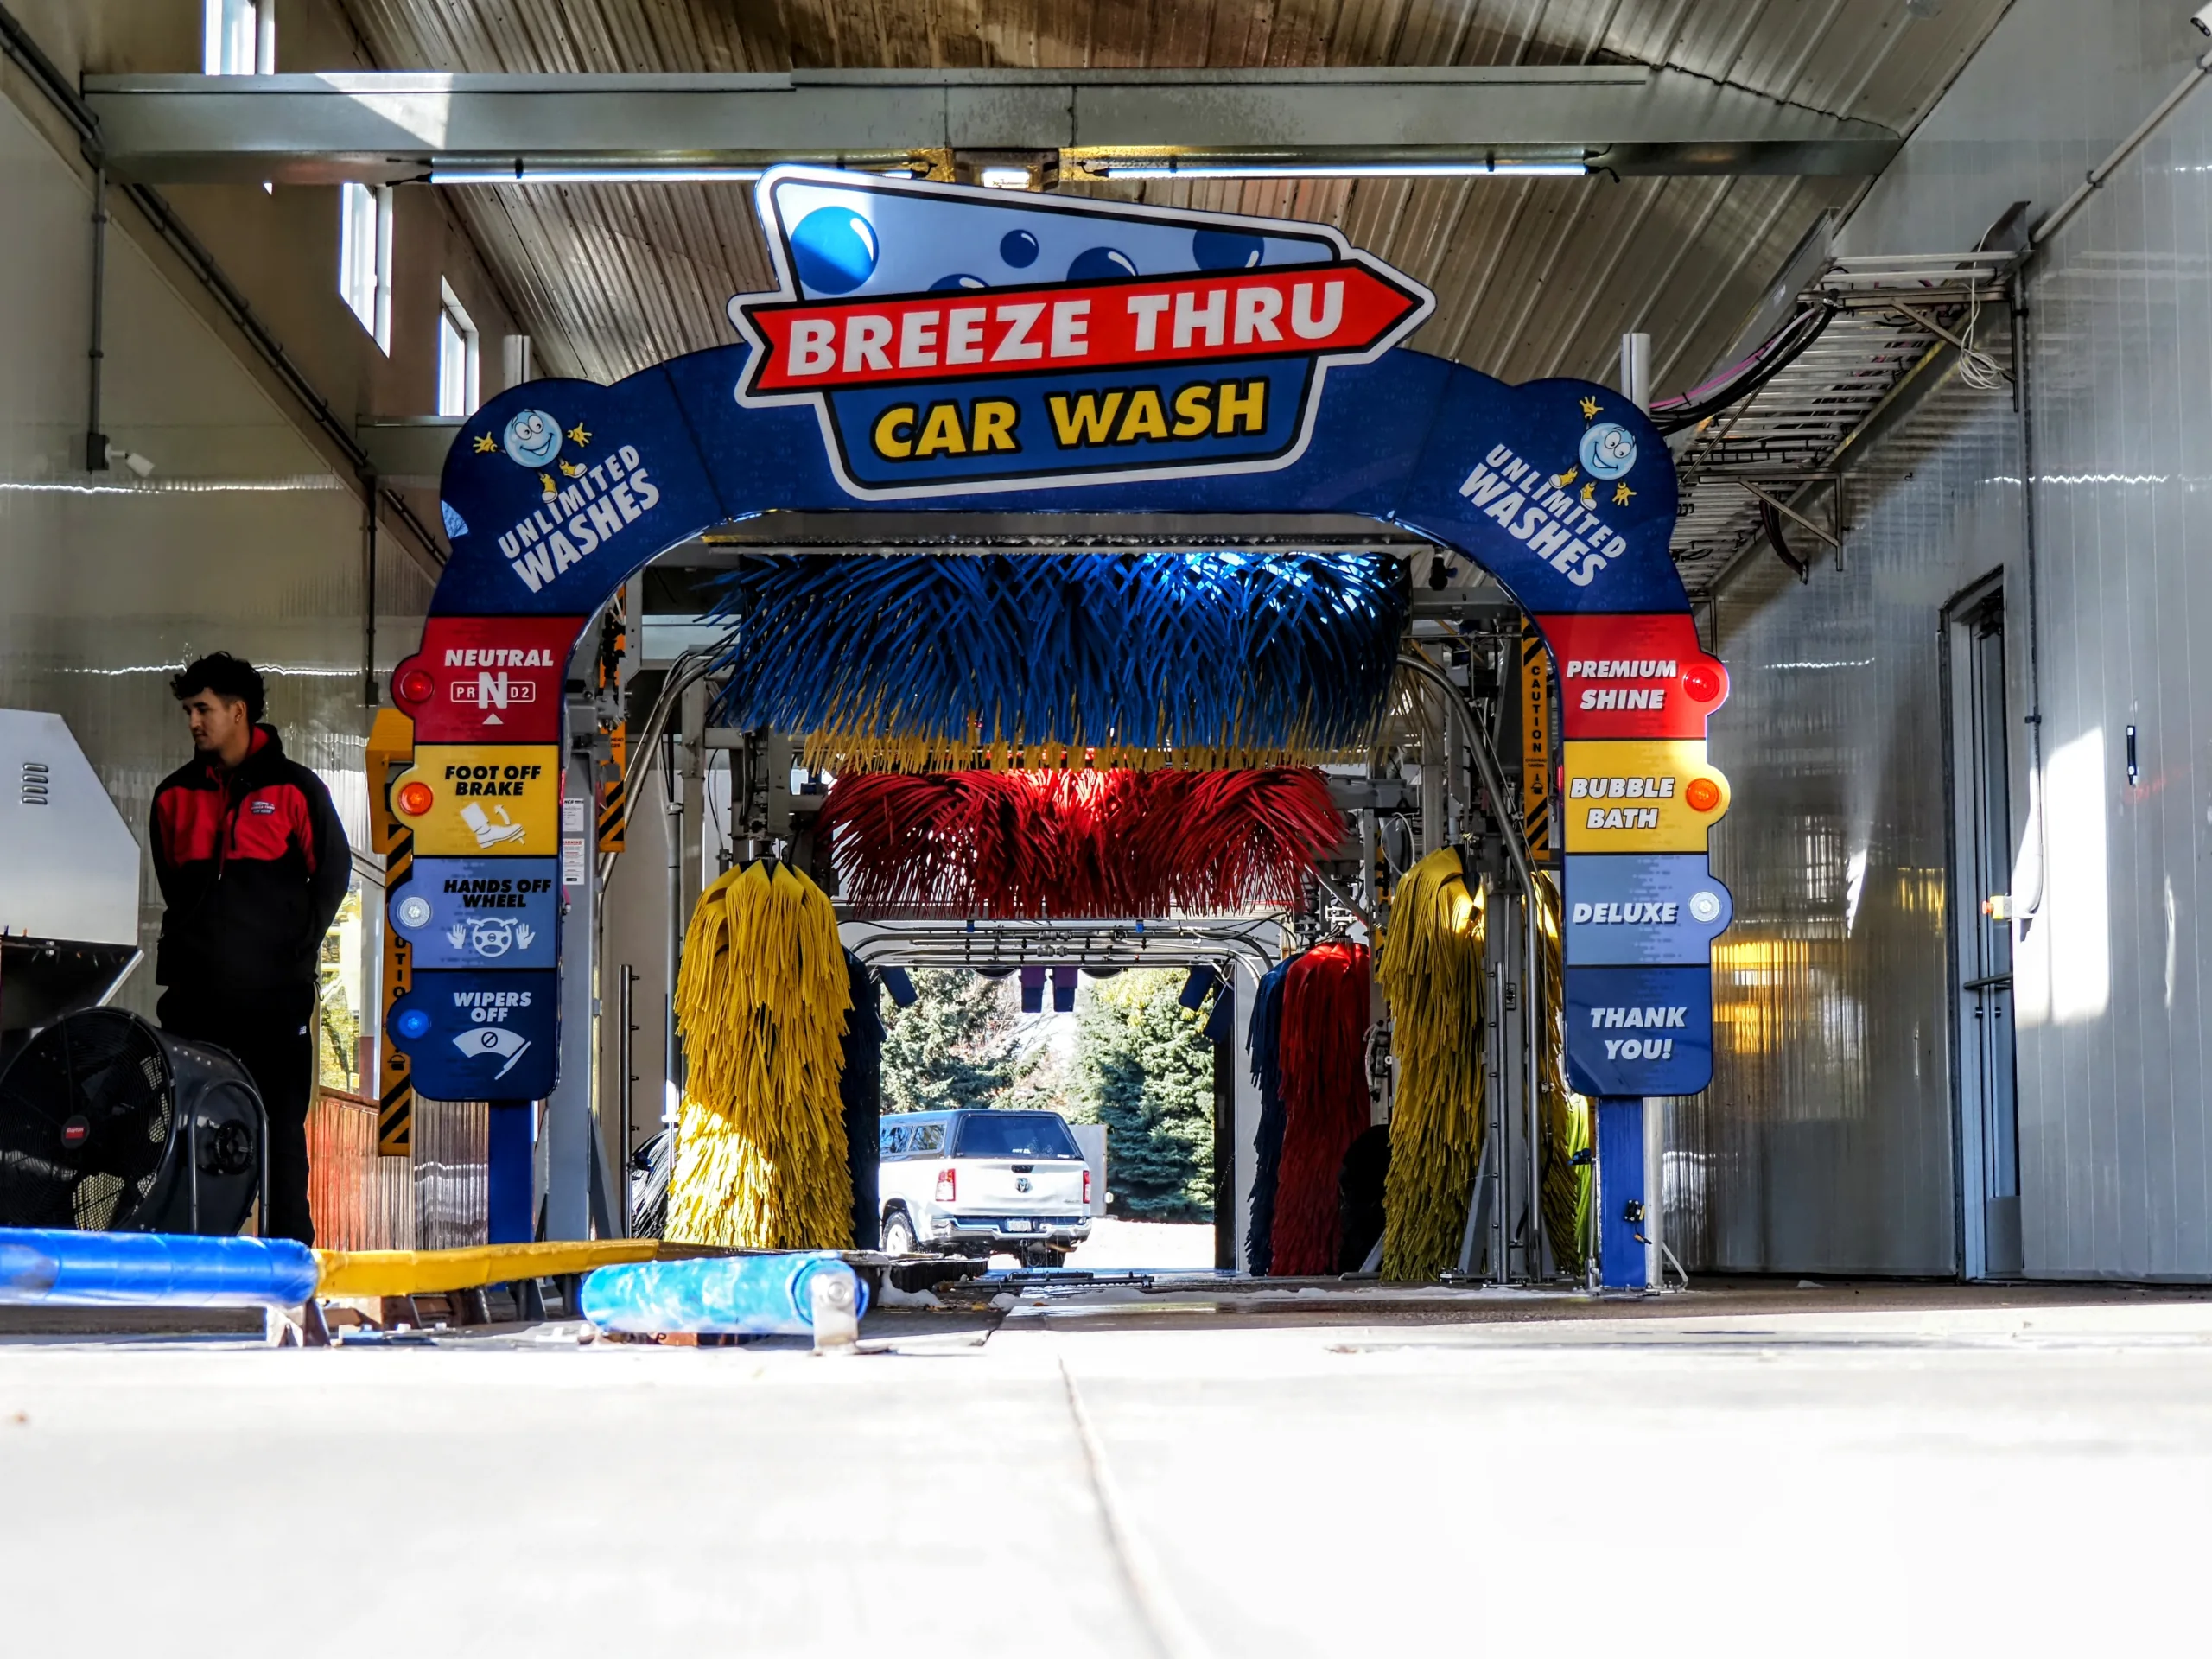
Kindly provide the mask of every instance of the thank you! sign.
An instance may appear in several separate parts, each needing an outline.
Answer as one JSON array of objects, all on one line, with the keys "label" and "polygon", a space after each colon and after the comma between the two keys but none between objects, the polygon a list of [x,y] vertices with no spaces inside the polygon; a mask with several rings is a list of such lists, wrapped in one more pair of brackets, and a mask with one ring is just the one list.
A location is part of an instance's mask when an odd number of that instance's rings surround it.
[{"label": "thank you! sign", "polygon": [[745,406],[806,405],[817,415],[839,482],[855,495],[893,498],[1285,467],[1304,451],[1329,367],[1372,360],[1427,316],[1433,301],[1419,284],[1350,247],[1330,228],[784,168],[764,179],[759,196],[780,285],[776,294],[734,298],[729,316],[755,348],[735,393]]}]

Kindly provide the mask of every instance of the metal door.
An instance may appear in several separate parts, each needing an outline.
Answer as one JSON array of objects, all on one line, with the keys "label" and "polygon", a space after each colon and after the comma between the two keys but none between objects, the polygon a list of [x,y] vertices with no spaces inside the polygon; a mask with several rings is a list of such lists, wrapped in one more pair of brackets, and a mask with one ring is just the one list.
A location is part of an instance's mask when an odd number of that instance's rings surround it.
[{"label": "metal door", "polygon": [[1946,619],[1952,724],[1954,892],[1959,1055],[1960,1179],[1964,1271],[1968,1278],[2018,1276],[2023,1269],[2014,1066],[2015,1048],[2009,887],[2013,851],[2009,767],[2004,612],[2000,586],[1959,602]]}]

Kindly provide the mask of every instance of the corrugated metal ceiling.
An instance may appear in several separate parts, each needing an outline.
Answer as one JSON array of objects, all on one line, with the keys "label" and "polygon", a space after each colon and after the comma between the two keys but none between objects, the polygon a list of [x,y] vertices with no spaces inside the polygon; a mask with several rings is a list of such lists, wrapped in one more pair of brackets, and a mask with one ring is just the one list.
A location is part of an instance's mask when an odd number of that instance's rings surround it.
[{"label": "corrugated metal ceiling", "polygon": [[[2002,0],[791,0],[775,5],[715,0],[346,0],[380,67],[469,72],[696,72],[830,67],[1195,67],[1637,62],[1675,67],[1817,109],[1910,131],[2003,12]],[[1440,306],[1414,344],[1513,381],[1565,373],[1611,379],[1620,333],[1638,327],[1653,334],[1655,387],[1663,394],[1697,378],[1732,342],[1768,283],[1823,211],[1844,205],[1859,186],[1840,178],[1601,178],[1510,181],[1168,181],[1081,187],[1135,200],[1327,221],[1435,289]],[[461,210],[536,341],[543,370],[611,380],[676,353],[728,341],[727,296],[769,285],[766,252],[744,185],[606,185],[475,188],[457,193]]]}]

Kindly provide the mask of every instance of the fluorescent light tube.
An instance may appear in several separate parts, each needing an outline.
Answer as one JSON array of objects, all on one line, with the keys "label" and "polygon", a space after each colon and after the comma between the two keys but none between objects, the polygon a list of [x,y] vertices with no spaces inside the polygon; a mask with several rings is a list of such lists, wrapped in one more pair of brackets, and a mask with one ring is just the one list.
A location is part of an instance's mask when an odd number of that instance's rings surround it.
[{"label": "fluorescent light tube", "polygon": [[1587,176],[1590,170],[1585,162],[1466,162],[1292,163],[1282,164],[1203,162],[1183,162],[1169,157],[1160,161],[1112,162],[1093,169],[1093,175],[1109,178],[1173,177],[1205,179],[1262,179],[1331,178]]},{"label": "fluorescent light tube", "polygon": [[434,185],[585,183],[635,182],[639,183],[741,182],[759,180],[764,169],[759,166],[575,168],[532,168],[526,164],[501,167],[470,166],[450,168],[432,167],[428,181]]}]

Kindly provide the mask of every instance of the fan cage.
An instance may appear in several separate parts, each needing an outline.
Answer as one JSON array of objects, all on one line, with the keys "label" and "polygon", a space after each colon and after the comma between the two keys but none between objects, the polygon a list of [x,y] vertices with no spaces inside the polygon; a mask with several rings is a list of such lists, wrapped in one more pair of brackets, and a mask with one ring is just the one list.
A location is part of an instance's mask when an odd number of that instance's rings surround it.
[{"label": "fan cage", "polygon": [[[162,1175],[175,1116],[175,1077],[167,1055],[151,1029],[126,1012],[104,1009],[85,1011],[55,1022],[33,1037],[0,1078],[0,1223],[107,1231],[124,1223],[153,1192]],[[70,1125],[80,1116],[85,1122],[81,1143],[69,1144]]]}]

